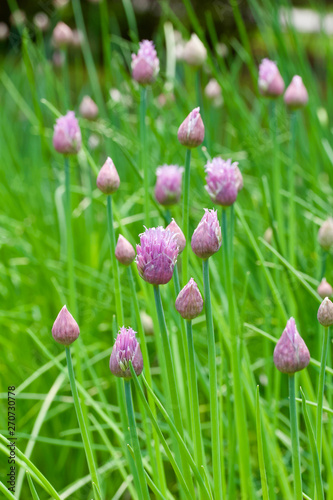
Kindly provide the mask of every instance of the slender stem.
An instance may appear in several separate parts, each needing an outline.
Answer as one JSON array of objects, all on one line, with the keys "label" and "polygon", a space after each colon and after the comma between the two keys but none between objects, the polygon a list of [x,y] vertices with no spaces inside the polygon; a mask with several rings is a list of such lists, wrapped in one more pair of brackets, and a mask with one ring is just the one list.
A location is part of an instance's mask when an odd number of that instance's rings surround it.
[{"label": "slender stem", "polygon": [[116,244],[114,228],[113,224],[112,201],[111,195],[107,195],[107,214],[109,237],[110,241],[111,261],[114,280],[115,299],[116,305],[117,326],[121,326],[124,322],[122,302],[121,294],[119,273],[118,262],[115,256],[115,248]]},{"label": "slender stem", "polygon": [[69,295],[69,307],[74,317],[78,318],[77,317],[76,290],[75,287],[74,255],[73,241],[72,230],[72,223],[71,200],[70,175],[69,157],[65,156],[64,158],[65,170],[65,206],[66,220],[67,264],[68,281]]},{"label": "slender stem", "polygon": [[144,203],[145,223],[149,228],[150,224],[150,208],[149,185],[149,171],[147,159],[147,151],[146,128],[146,121],[147,95],[147,91],[146,87],[141,86],[140,91],[140,143],[141,165],[141,169],[143,170],[144,182]]},{"label": "slender stem", "polygon": [[297,414],[295,394],[295,375],[289,375],[289,392],[290,414],[291,431],[292,451],[293,466],[294,484],[294,500],[302,500],[302,485],[300,463],[299,441],[298,432]]},{"label": "slender stem", "polygon": [[[76,413],[79,425],[82,438],[87,461],[92,482],[95,486],[100,496],[100,489],[97,471],[91,446],[87,429],[85,423],[81,406],[76,385],[71,355],[70,348],[68,345],[65,349],[66,351],[66,357],[69,377],[73,399]],[[98,496],[95,496],[96,500],[98,499]]]},{"label": "slender stem", "polygon": [[203,261],[203,276],[204,286],[205,306],[206,320],[208,339],[208,355],[209,375],[210,397],[210,404],[211,410],[210,414],[211,420],[212,460],[213,466],[214,492],[215,500],[222,499],[222,487],[220,443],[218,405],[217,382],[216,351],[211,301],[209,277],[209,262],[208,259]]},{"label": "slender stem", "polygon": [[136,425],[133,407],[131,391],[131,384],[130,380],[124,380],[125,395],[126,399],[126,404],[129,423],[132,445],[134,453],[135,462],[140,482],[140,489],[141,489],[139,497],[140,499],[149,500],[149,495],[144,468],[143,466],[140,448],[139,442],[137,434]]},{"label": "slender stem", "polygon": [[293,111],[290,118],[290,131],[291,135],[290,148],[290,160],[291,164],[288,170],[288,180],[290,197],[289,200],[289,229],[288,233],[289,239],[289,260],[292,266],[295,267],[296,261],[295,252],[296,232],[297,226],[295,216],[295,156],[296,122],[297,115]]},{"label": "slender stem", "polygon": [[186,239],[186,245],[183,252],[182,263],[182,274],[183,286],[187,283],[188,279],[188,268],[189,234],[189,203],[190,181],[190,171],[191,153],[191,149],[186,149],[185,164],[184,184],[183,199],[183,232]]},{"label": "slender stem", "polygon": [[322,423],[323,401],[324,394],[325,374],[328,348],[329,346],[329,328],[324,328],[324,337],[322,347],[321,362],[320,369],[319,382],[317,403],[316,426],[316,440],[319,459],[319,463],[321,464],[322,450]]},{"label": "slender stem", "polygon": [[326,270],[327,257],[328,253],[327,250],[322,250],[321,261],[320,279],[320,281],[324,278]]}]

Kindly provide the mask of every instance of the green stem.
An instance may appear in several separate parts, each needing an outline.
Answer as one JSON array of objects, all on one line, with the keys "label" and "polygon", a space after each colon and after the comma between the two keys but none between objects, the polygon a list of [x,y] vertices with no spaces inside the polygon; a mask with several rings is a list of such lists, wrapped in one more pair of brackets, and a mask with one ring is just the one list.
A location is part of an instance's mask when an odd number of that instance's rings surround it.
[{"label": "green stem", "polygon": [[65,202],[66,224],[67,262],[68,283],[69,293],[69,308],[74,317],[77,318],[77,310],[76,295],[75,282],[74,259],[73,237],[72,232],[72,222],[71,199],[70,174],[69,158],[66,156],[64,157],[65,171]]},{"label": "green stem", "polygon": [[183,287],[188,281],[188,275],[189,235],[189,203],[190,181],[190,171],[191,153],[191,149],[186,149],[185,164],[184,184],[183,199],[183,232],[186,239],[186,245],[183,251],[182,262],[182,273]]},{"label": "green stem", "polygon": [[214,494],[215,500],[222,499],[222,487],[220,443],[218,405],[217,382],[216,351],[211,301],[209,277],[209,262],[208,259],[203,261],[203,276],[204,286],[205,306],[206,320],[208,339],[208,355],[209,375],[210,397],[210,405],[211,409],[210,413],[211,421],[212,459],[213,467],[214,489]]},{"label": "green stem", "polygon": [[299,441],[298,432],[297,414],[295,394],[295,375],[289,375],[289,390],[290,416],[291,430],[292,452],[293,465],[294,485],[294,500],[302,500],[302,485],[300,463]]},{"label": "green stem", "polygon": [[297,116],[295,112],[292,112],[290,119],[290,131],[291,135],[290,148],[290,164],[288,172],[288,180],[290,197],[289,198],[289,229],[288,233],[289,239],[289,260],[292,266],[296,267],[295,247],[296,237],[296,230],[297,228],[295,216],[295,165],[294,167],[295,159],[295,152],[296,120]]},{"label": "green stem", "polygon": [[115,299],[116,305],[117,327],[123,325],[124,320],[121,294],[119,273],[118,262],[115,256],[115,250],[116,244],[114,228],[113,224],[112,201],[112,195],[107,195],[107,214],[109,237],[110,241],[111,261],[114,280]]},{"label": "green stem", "polygon": [[146,128],[146,123],[147,95],[147,90],[145,86],[141,86],[140,91],[140,144],[141,164],[141,168],[143,172],[144,180],[144,203],[145,223],[149,229],[150,226],[150,208],[149,185],[149,171],[147,159],[147,151]]},{"label": "green stem", "polygon": [[321,261],[320,281],[324,278],[326,270],[327,257],[328,253],[327,250],[323,250],[322,252]]},{"label": "green stem", "polygon": [[[100,490],[98,477],[96,467],[92,450],[87,429],[85,423],[81,406],[76,385],[71,355],[70,349],[69,345],[65,347],[69,378],[76,413],[79,425],[83,443],[92,483],[97,489],[100,496]],[[96,500],[97,500],[98,496],[95,496]]]},{"label": "green stem", "polygon": [[130,430],[131,438],[134,454],[135,462],[140,482],[140,487],[141,489],[139,497],[140,499],[149,500],[149,496],[148,487],[146,481],[145,473],[143,465],[142,460],[139,442],[137,434],[136,425],[133,407],[131,391],[131,382],[128,380],[124,380],[125,395],[126,399],[126,404]]},{"label": "green stem", "polygon": [[324,328],[324,337],[322,347],[321,361],[320,370],[319,380],[318,395],[317,403],[316,424],[316,440],[319,459],[319,463],[321,464],[322,452],[322,423],[323,401],[324,394],[325,374],[327,355],[329,344],[329,328]]}]

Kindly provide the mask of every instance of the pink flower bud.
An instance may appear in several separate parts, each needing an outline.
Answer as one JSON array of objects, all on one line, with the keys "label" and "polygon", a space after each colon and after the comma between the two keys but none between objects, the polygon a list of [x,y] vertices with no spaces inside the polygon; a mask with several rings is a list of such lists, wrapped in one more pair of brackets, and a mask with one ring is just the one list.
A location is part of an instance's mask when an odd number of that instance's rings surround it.
[{"label": "pink flower bud", "polygon": [[218,222],[217,211],[205,209],[205,213],[199,224],[192,235],[191,246],[194,253],[199,257],[206,260],[220,249],[222,241],[221,228]]},{"label": "pink flower bud", "polygon": [[324,250],[328,250],[333,244],[333,218],[329,217],[322,225],[319,230],[318,235],[318,241],[320,245]]},{"label": "pink flower bud", "polygon": [[52,56],[52,60],[53,64],[56,68],[58,68],[62,67],[65,61],[65,54],[60,50],[55,50]]},{"label": "pink flower bud", "polygon": [[203,300],[200,292],[196,283],[192,277],[187,284],[180,292],[177,297],[175,304],[176,309],[185,320],[191,320],[197,317],[201,312],[203,308]]},{"label": "pink flower bud", "polygon": [[123,326],[119,331],[110,358],[110,370],[115,376],[128,379],[132,377],[130,369],[130,363],[131,361],[136,375],[139,376],[143,369],[143,359],[140,347],[135,334],[137,333],[131,328],[126,328]]},{"label": "pink flower bud", "polygon": [[120,183],[120,179],[118,173],[114,164],[109,156],[106,161],[100,170],[99,174],[98,174],[96,183],[98,188],[105,194],[109,195],[117,191],[119,187]]},{"label": "pink flower bud", "polygon": [[71,28],[67,25],[61,21],[55,26],[55,27],[53,31],[52,38],[52,40],[54,47],[58,48],[65,47],[69,46],[72,42],[73,38],[73,33]]},{"label": "pink flower bud", "polygon": [[33,18],[33,22],[37,29],[41,31],[42,32],[46,32],[48,29],[50,25],[49,17],[48,17],[46,13],[42,12],[37,12]]},{"label": "pink flower bud", "polygon": [[302,107],[306,105],[308,101],[308,93],[304,85],[301,77],[296,75],[292,79],[290,85],[288,86],[284,95],[284,101],[288,108],[293,109],[297,109]]},{"label": "pink flower bud", "polygon": [[176,235],[176,240],[179,247],[179,253],[180,255],[183,251],[186,245],[186,240],[184,235],[182,231],[173,218],[172,220],[166,228],[166,230],[170,231]]},{"label": "pink flower bud", "polygon": [[2,22],[0,22],[0,41],[4,41],[8,39],[10,32],[9,28],[6,23]]},{"label": "pink flower bud", "polygon": [[136,246],[137,254],[136,261],[139,274],[146,281],[154,285],[166,284],[171,280],[179,251],[176,234],[161,227],[147,229],[140,236],[140,245]]},{"label": "pink flower bud", "polygon": [[204,125],[200,113],[200,108],[198,107],[193,110],[186,118],[179,127],[178,132],[178,139],[180,143],[188,148],[193,148],[199,146],[203,142],[205,133]]},{"label": "pink flower bud", "polygon": [[26,22],[27,21],[26,14],[23,10],[19,9],[16,10],[11,13],[10,18],[10,22],[12,26],[18,27],[22,27]]},{"label": "pink flower bud", "polygon": [[297,330],[294,318],[292,316],[288,321],[286,327],[281,336],[274,350],[274,363],[277,369],[283,373],[292,374],[308,366],[310,359],[310,353],[305,343],[299,334]]},{"label": "pink flower bud", "polygon": [[265,96],[270,97],[278,97],[283,93],[285,86],[284,82],[281,76],[277,67],[276,63],[266,58],[262,60],[262,61],[259,67],[259,80],[258,84],[260,93]]},{"label": "pink flower bud", "polygon": [[168,206],[178,203],[180,199],[181,194],[182,176],[184,169],[176,165],[164,165],[157,168],[156,173],[157,178],[155,188],[155,195],[156,199],[161,205]]},{"label": "pink flower bud", "polygon": [[82,117],[89,120],[93,120],[97,117],[98,113],[98,108],[96,104],[91,98],[91,97],[86,95],[83,98],[80,105],[79,110]]},{"label": "pink flower bud", "polygon": [[323,278],[317,289],[317,292],[321,298],[323,298],[332,296],[333,292],[333,289],[331,285],[327,282],[325,278]]},{"label": "pink flower bud", "polygon": [[317,320],[318,318],[319,323],[325,327],[328,327],[333,325],[333,303],[326,296],[323,301],[319,307],[317,315]]},{"label": "pink flower bud", "polygon": [[129,241],[121,235],[119,235],[117,243],[115,250],[115,255],[118,261],[122,264],[126,266],[128,266],[134,261],[135,257],[135,251],[133,247]]},{"label": "pink flower bud", "polygon": [[68,311],[66,306],[63,306],[56,319],[53,325],[52,330],[52,335],[55,341],[63,345],[67,346],[73,343],[78,337],[80,332],[79,327],[77,323],[73,317]]},{"label": "pink flower bud", "polygon": [[77,49],[81,47],[83,43],[84,39],[84,35],[82,31],[80,30],[74,29],[72,32],[72,39],[71,43],[72,47],[76,48]]},{"label": "pink flower bud", "polygon": [[154,335],[154,324],[152,319],[145,311],[141,311],[140,314],[140,316],[142,324],[143,329],[146,335]]},{"label": "pink flower bud", "polygon": [[148,40],[144,40],[139,43],[140,47],[137,55],[132,53],[132,77],[140,84],[144,85],[153,83],[157,76],[159,72],[159,60],[153,42]]},{"label": "pink flower bud", "polygon": [[73,111],[68,111],[66,115],[62,116],[56,120],[56,123],[54,127],[53,142],[54,147],[59,153],[66,154],[77,154],[81,147],[81,133],[79,125],[77,120]]},{"label": "pink flower bud", "polygon": [[205,170],[207,174],[206,179],[207,184],[205,188],[209,194],[213,202],[223,206],[230,206],[235,202],[239,191],[243,188],[243,181],[241,173],[236,162],[232,163],[230,158],[226,161],[218,157],[213,159],[205,165]]},{"label": "pink flower bud", "polygon": [[222,94],[222,91],[220,86],[216,79],[212,78],[208,83],[205,88],[204,92],[207,98],[211,100],[214,100],[220,98]]},{"label": "pink flower bud", "polygon": [[184,47],[183,46],[182,58],[186,63],[192,66],[198,67],[203,65],[207,58],[207,51],[204,45],[201,41],[196,34],[192,34],[190,40],[186,43]]}]

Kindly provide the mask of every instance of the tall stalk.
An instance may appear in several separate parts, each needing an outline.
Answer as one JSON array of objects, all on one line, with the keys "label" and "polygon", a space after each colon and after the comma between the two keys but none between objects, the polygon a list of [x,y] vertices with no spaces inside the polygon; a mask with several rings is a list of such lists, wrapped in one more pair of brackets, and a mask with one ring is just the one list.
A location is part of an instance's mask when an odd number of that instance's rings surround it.
[{"label": "tall stalk", "polygon": [[316,439],[319,461],[321,465],[322,451],[322,423],[323,401],[324,394],[325,374],[327,356],[329,344],[329,328],[324,327],[324,337],[322,347],[320,370],[318,390],[317,406],[316,423]]},{"label": "tall stalk", "polygon": [[295,151],[296,129],[296,120],[297,116],[295,112],[293,111],[290,118],[290,131],[291,135],[290,148],[290,160],[291,164],[288,171],[288,184],[290,196],[289,201],[289,229],[288,233],[289,241],[289,261],[292,266],[296,267],[295,249],[296,235],[296,231],[297,227],[295,215],[295,166]]},{"label": "tall stalk", "polygon": [[191,153],[191,149],[186,149],[185,164],[184,184],[183,199],[183,232],[186,239],[186,245],[183,251],[182,258],[182,273],[183,287],[188,281],[188,275],[189,235],[189,202],[190,180],[190,171]]},{"label": "tall stalk", "polygon": [[121,293],[120,283],[118,262],[115,256],[116,241],[113,223],[112,202],[112,195],[107,195],[107,215],[109,238],[110,243],[111,261],[114,280],[115,297],[116,307],[116,311],[118,327],[122,325],[124,321]]},{"label": "tall stalk", "polygon": [[146,119],[147,97],[147,91],[146,87],[142,86],[140,88],[140,150],[141,168],[143,172],[144,182],[144,205],[145,223],[149,229],[150,225],[150,208],[149,185],[149,171],[147,159],[147,151],[146,128]]},{"label": "tall stalk", "polygon": [[69,299],[69,307],[74,317],[78,317],[77,311],[76,294],[75,282],[74,259],[74,252],[72,230],[71,196],[70,177],[70,172],[69,159],[66,155],[64,158],[65,170],[65,203],[66,225],[66,235],[67,257],[67,271],[68,277]]},{"label": "tall stalk", "polygon": [[300,462],[299,441],[298,432],[297,411],[296,407],[295,390],[295,374],[288,375],[289,383],[289,393],[290,415],[291,430],[292,452],[293,469],[294,481],[294,500],[303,500],[302,489],[302,484]]}]

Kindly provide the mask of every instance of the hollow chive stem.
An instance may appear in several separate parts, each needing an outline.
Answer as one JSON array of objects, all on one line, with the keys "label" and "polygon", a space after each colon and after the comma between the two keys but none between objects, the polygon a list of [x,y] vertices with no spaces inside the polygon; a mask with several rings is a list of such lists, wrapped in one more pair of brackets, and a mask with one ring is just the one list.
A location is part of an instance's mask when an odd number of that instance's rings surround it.
[{"label": "hollow chive stem", "polygon": [[85,423],[76,385],[74,372],[71,355],[70,348],[69,346],[65,348],[68,371],[71,389],[72,394],[76,413],[83,442],[85,452],[92,483],[93,483],[93,491],[94,489],[94,484],[97,491],[97,496],[95,493],[95,499],[98,500],[101,496],[98,476],[93,454],[87,429]]},{"label": "hollow chive stem", "polygon": [[147,158],[147,152],[146,129],[146,121],[147,95],[147,90],[145,86],[141,86],[140,91],[140,108],[139,112],[140,118],[140,150],[141,168],[143,172],[144,182],[144,204],[145,224],[150,228],[150,208],[149,185],[149,172]]},{"label": "hollow chive stem", "polygon": [[73,246],[72,225],[71,200],[70,173],[69,158],[66,156],[64,157],[65,173],[65,203],[66,225],[66,236],[67,258],[68,287],[69,289],[69,305],[70,309],[75,317],[77,317],[77,310],[76,297],[75,282],[74,259],[74,250]]},{"label": "hollow chive stem", "polygon": [[137,469],[140,482],[140,491],[139,498],[145,500],[149,500],[149,495],[144,468],[143,466],[142,459],[139,442],[137,434],[135,418],[134,414],[132,398],[131,391],[131,384],[130,380],[125,380],[124,383],[125,394],[127,411],[129,423],[132,445],[134,453],[135,463]]},{"label": "hollow chive stem", "polygon": [[316,425],[316,439],[319,461],[321,465],[322,449],[322,421],[323,403],[325,376],[326,363],[329,344],[329,328],[324,328],[324,337],[322,347],[321,361],[320,370],[318,392],[317,404]]},{"label": "hollow chive stem", "polygon": [[182,258],[182,274],[183,286],[187,283],[188,279],[188,275],[189,235],[189,202],[190,180],[190,171],[191,153],[191,149],[186,149],[185,164],[184,184],[183,199],[183,231],[186,241],[186,245],[183,251]]},{"label": "hollow chive stem", "polygon": [[302,500],[303,497],[302,492],[302,484],[300,464],[299,440],[298,433],[297,412],[296,408],[295,389],[295,375],[293,374],[288,376],[289,382],[289,393],[290,415],[291,430],[292,452],[293,469],[294,481],[294,496],[295,500]]},{"label": "hollow chive stem", "polygon": [[119,273],[118,262],[115,256],[115,252],[116,242],[114,228],[113,224],[112,201],[112,195],[107,195],[107,216],[109,237],[110,243],[111,261],[114,280],[115,297],[116,309],[117,322],[118,326],[122,325],[124,321],[123,312],[121,293]]},{"label": "hollow chive stem", "polygon": [[212,451],[213,475],[214,483],[214,496],[215,500],[222,499],[222,485],[220,443],[219,422],[218,405],[217,382],[216,353],[215,340],[210,292],[209,271],[209,260],[203,260],[203,276],[204,286],[205,308],[206,320],[208,339],[208,354],[209,376],[210,404],[211,409],[210,413],[211,419]]},{"label": "hollow chive stem", "polygon": [[296,267],[295,249],[296,235],[296,230],[297,228],[295,216],[295,165],[294,167],[295,159],[295,150],[296,128],[296,119],[297,117],[296,112],[292,111],[290,119],[290,132],[291,136],[290,147],[290,158],[291,164],[288,170],[288,180],[290,197],[289,200],[289,228],[288,235],[289,239],[288,243],[289,251],[289,261],[292,266]]}]

